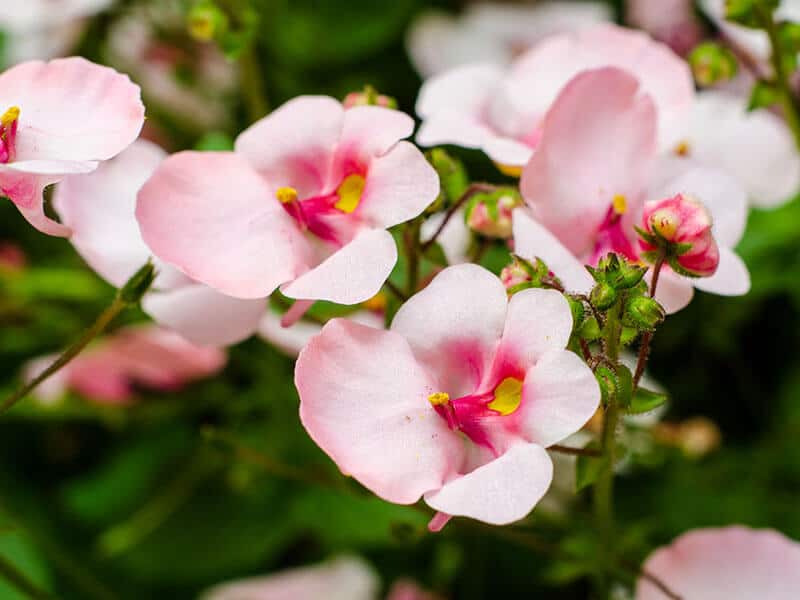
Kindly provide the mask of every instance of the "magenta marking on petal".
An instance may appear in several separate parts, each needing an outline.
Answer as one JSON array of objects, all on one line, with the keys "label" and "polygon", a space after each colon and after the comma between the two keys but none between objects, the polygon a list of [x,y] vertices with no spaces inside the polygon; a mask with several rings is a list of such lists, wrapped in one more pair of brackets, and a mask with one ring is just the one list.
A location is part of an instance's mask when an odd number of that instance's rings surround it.
[{"label": "magenta marking on petal", "polygon": [[616,252],[635,262],[640,259],[631,241],[626,233],[623,229],[621,214],[616,211],[614,206],[610,206],[604,221],[598,230],[593,251],[588,262],[592,265],[596,265],[602,257],[611,252]]}]

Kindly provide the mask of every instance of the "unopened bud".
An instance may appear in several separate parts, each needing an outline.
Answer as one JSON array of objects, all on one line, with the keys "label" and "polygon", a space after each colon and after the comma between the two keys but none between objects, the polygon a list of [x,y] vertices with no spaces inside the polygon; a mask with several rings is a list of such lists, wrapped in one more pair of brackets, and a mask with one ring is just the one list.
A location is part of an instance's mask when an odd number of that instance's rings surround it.
[{"label": "unopened bud", "polygon": [[615,288],[611,285],[605,282],[598,282],[593,288],[590,295],[590,299],[593,305],[599,310],[605,310],[611,307],[616,301],[618,297],[618,294]]},{"label": "unopened bud", "polygon": [[155,268],[152,262],[149,261],[139,269],[118,291],[119,298],[127,304],[135,304],[139,302],[144,295],[151,287],[157,275]]},{"label": "unopened bud", "polygon": [[737,59],[730,50],[714,42],[705,42],[695,47],[689,56],[689,62],[696,82],[701,86],[709,86],[730,80],[736,75],[738,67]]},{"label": "unopened bud", "polygon": [[361,91],[348,93],[343,100],[343,104],[344,108],[351,108],[357,106],[378,106],[393,109],[397,109],[397,103],[395,99],[389,96],[379,94],[374,87],[368,85]]},{"label": "unopened bud", "polygon": [[429,210],[439,210],[443,206],[449,205],[457,201],[466,191],[470,184],[469,176],[462,162],[448,153],[442,148],[435,148],[426,153],[426,157],[438,174],[441,185],[441,193],[439,198]]},{"label": "unopened bud", "polygon": [[719,447],[721,442],[721,434],[717,425],[712,421],[704,417],[695,417],[679,423],[660,423],[656,425],[653,431],[655,438],[662,444],[679,448],[687,457],[696,459],[706,455]]},{"label": "unopened bud", "polygon": [[573,328],[577,330],[583,323],[585,316],[585,307],[583,301],[581,300],[567,295],[566,298],[569,304],[573,319]]},{"label": "unopened bud", "polygon": [[642,255],[647,261],[654,262],[661,255],[675,271],[688,276],[698,277],[709,276],[715,273],[719,263],[719,250],[712,234],[712,221],[709,213],[701,203],[688,195],[678,194],[672,198],[649,202],[645,205],[643,217],[643,229],[639,230]]},{"label": "unopened bud", "polygon": [[466,223],[472,230],[484,236],[503,239],[509,239],[512,234],[512,214],[514,209],[522,205],[522,198],[516,190],[509,188],[504,188],[495,192],[476,195],[473,200],[467,208]]},{"label": "unopened bud", "polygon": [[652,331],[665,319],[665,311],[655,299],[645,296],[633,296],[626,301],[623,323],[644,331]]},{"label": "unopened bud", "polygon": [[228,20],[224,12],[211,0],[200,0],[193,5],[188,14],[187,23],[188,30],[191,36],[197,41],[207,42],[212,40],[222,32],[227,30]]},{"label": "unopened bud", "polygon": [[513,262],[502,269],[500,276],[501,281],[508,292],[513,289],[516,290],[532,281],[532,276],[528,269],[520,260],[515,258]]}]

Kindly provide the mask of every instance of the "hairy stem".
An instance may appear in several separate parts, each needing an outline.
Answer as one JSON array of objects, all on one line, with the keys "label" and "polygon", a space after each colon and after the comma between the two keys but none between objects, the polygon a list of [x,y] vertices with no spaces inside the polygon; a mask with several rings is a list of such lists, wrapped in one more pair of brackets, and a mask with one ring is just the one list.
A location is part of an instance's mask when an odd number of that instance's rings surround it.
[{"label": "hairy stem", "polygon": [[[645,369],[649,356],[653,332],[648,331],[644,333],[640,347],[633,381],[634,389],[637,388]],[[662,250],[655,263],[653,269],[653,275],[649,293],[651,298],[655,297],[660,274],[665,261],[664,251]]]}]

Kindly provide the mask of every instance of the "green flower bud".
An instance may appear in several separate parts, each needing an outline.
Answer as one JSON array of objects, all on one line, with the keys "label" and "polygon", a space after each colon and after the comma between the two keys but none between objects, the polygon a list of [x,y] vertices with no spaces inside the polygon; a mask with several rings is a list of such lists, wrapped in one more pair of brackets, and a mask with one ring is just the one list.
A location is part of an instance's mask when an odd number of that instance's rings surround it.
[{"label": "green flower bud", "polygon": [[628,299],[625,306],[625,310],[623,318],[623,322],[627,325],[646,331],[651,331],[665,319],[665,311],[656,300],[647,296],[635,296]]},{"label": "green flower bud", "polygon": [[714,42],[705,42],[695,47],[689,56],[689,62],[696,82],[701,86],[709,86],[730,80],[736,75],[738,64],[736,57],[730,50]]},{"label": "green flower bud", "polygon": [[605,310],[611,307],[617,300],[618,294],[615,288],[611,285],[605,282],[598,282],[591,291],[590,298],[593,305],[599,310]]},{"label": "green flower bud", "polygon": [[198,41],[207,42],[213,40],[222,32],[226,31],[228,27],[228,19],[226,14],[211,0],[200,0],[193,5],[188,14],[187,21],[187,27],[191,37]]},{"label": "green flower bud", "polygon": [[134,304],[138,303],[151,286],[155,279],[157,274],[152,262],[148,261],[145,265],[140,268],[124,285],[118,292],[120,298],[127,304]]},{"label": "green flower bud", "polygon": [[567,295],[566,298],[570,306],[573,319],[573,328],[576,330],[581,327],[585,317],[585,307],[583,301]]}]

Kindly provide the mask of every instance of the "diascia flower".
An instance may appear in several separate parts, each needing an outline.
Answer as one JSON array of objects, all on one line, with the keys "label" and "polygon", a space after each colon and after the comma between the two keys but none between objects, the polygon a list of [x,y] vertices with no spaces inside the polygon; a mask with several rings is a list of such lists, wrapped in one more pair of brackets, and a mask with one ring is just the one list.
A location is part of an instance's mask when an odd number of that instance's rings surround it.
[{"label": "diascia flower", "polygon": [[[567,85],[548,114],[539,147],[522,174],[521,190],[529,209],[516,209],[514,216],[515,253],[527,259],[540,257],[571,291],[587,293],[593,282],[582,265],[593,265],[608,252],[615,252],[637,262],[640,257],[634,226],[642,227],[644,205],[647,200],[662,200],[681,194],[693,197],[703,203],[710,213],[713,223],[712,232],[719,248],[719,265],[713,276],[696,279],[684,278],[665,268],[659,281],[657,297],[668,312],[675,312],[689,303],[694,288],[724,295],[741,295],[749,290],[749,275],[745,265],[732,249],[742,236],[746,219],[746,199],[744,191],[732,178],[716,170],[698,166],[690,160],[672,157],[657,158],[655,105],[633,76],[619,69],[608,67],[580,74]],[[576,118],[580,118],[580,127],[576,127]]]},{"label": "diascia flower", "polygon": [[[643,571],[656,577],[684,600],[751,600],[755,599],[794,600],[800,597],[800,544],[773,530],[754,530],[740,525],[716,529],[698,529],[680,536],[671,545],[658,549],[644,562]],[[640,577],[636,590],[636,600],[661,600],[666,597],[651,581]]]},{"label": "diascia flower", "polygon": [[672,148],[678,140],[694,95],[693,81],[688,66],[666,46],[653,40],[643,33],[608,24],[603,24],[574,33],[552,36],[542,41],[517,59],[509,69],[489,64],[466,65],[433,77],[422,86],[416,108],[423,121],[416,139],[423,146],[450,144],[481,149],[506,172],[515,173],[526,163],[541,139],[545,115],[563,87],[577,74],[588,69],[613,66],[628,70],[638,78],[644,90],[651,94],[658,110],[658,132],[660,145]]},{"label": "diascia flower", "polygon": [[0,74],[0,194],[8,197],[32,225],[44,233],[62,236],[70,235],[69,228],[51,220],[44,214],[42,192],[45,187],[60,180],[66,175],[91,172],[102,161],[115,156],[136,139],[143,124],[144,112],[139,89],[128,77],[80,58],[66,58],[45,63],[33,61],[18,65]]},{"label": "diascia flower", "polygon": [[[52,202],[63,224],[72,229],[71,243],[91,267],[108,282],[119,288],[151,257],[151,252],[142,239],[135,216],[136,196],[141,187],[167,155],[161,148],[146,140],[138,140],[118,156],[104,163],[92,174],[68,177],[56,187]],[[143,309],[160,324],[175,330],[192,343],[205,345],[227,345],[249,337],[256,329],[266,307],[263,300],[233,298],[193,280],[169,265],[156,260],[157,278],[142,300]]]},{"label": "diascia flower", "polygon": [[[100,340],[76,358],[37,388],[37,396],[44,401],[58,401],[69,389],[99,403],[125,404],[134,399],[136,385],[154,390],[174,391],[193,381],[214,375],[224,368],[227,361],[225,353],[221,349],[195,346],[175,333],[153,325],[144,325],[122,329]],[[26,367],[26,377],[31,379],[48,367],[57,357],[51,356],[35,360]]]},{"label": "diascia flower", "polygon": [[295,98],[245,131],[237,139],[235,153],[182,152],[165,160],[139,194],[137,214],[144,240],[159,258],[173,265],[191,277],[229,295],[241,298],[263,298],[283,283],[282,292],[292,298],[354,304],[376,295],[397,260],[397,248],[387,228],[418,216],[440,193],[437,174],[414,145],[400,140],[413,132],[413,119],[400,112],[376,106],[359,106],[346,110],[332,97],[306,97]]},{"label": "diascia flower", "polygon": [[545,493],[552,479],[552,464],[545,448],[578,431],[598,408],[600,393],[592,372],[577,355],[564,349],[572,331],[572,317],[567,301],[554,290],[530,289],[515,294],[509,301],[500,279],[481,267],[469,264],[447,267],[422,291],[411,298],[397,313],[390,330],[378,330],[343,319],[332,319],[299,355],[294,378],[301,398],[300,419],[311,436],[340,468],[385,500],[402,504],[414,503],[421,497],[439,513],[430,524],[432,531],[442,528],[451,515],[467,516],[497,525],[523,519]]}]

